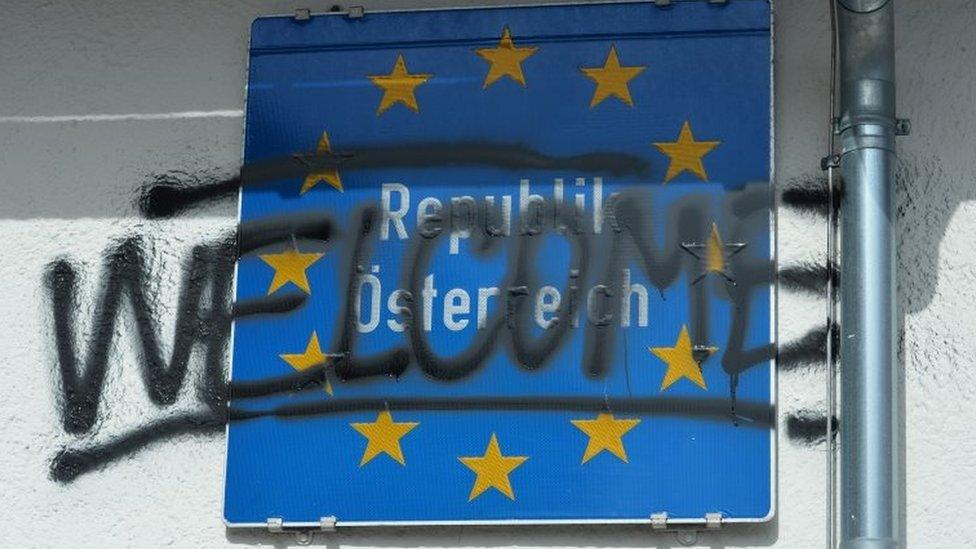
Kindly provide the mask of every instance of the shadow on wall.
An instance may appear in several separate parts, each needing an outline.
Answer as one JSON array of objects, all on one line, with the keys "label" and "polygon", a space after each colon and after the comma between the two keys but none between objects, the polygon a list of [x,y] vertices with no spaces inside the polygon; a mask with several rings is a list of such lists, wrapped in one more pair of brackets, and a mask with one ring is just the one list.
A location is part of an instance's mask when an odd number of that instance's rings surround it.
[{"label": "shadow on wall", "polygon": [[962,203],[976,200],[976,174],[948,174],[940,158],[933,156],[920,157],[902,154],[896,174],[897,251],[899,305],[906,314],[913,314],[928,308],[936,292],[940,261],[940,246],[952,217]]}]

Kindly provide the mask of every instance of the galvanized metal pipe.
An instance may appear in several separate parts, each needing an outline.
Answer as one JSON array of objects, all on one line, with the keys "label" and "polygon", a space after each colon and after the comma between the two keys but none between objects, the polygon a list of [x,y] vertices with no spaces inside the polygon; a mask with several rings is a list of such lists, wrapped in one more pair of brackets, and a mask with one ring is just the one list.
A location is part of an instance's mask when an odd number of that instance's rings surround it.
[{"label": "galvanized metal pipe", "polygon": [[840,65],[840,167],[844,182],[840,208],[841,234],[841,419],[840,423],[841,549],[894,549],[900,547],[900,487],[903,476],[898,435],[901,418],[898,397],[899,368],[895,354],[894,187],[895,142],[896,129],[893,13],[893,0],[837,0]]}]

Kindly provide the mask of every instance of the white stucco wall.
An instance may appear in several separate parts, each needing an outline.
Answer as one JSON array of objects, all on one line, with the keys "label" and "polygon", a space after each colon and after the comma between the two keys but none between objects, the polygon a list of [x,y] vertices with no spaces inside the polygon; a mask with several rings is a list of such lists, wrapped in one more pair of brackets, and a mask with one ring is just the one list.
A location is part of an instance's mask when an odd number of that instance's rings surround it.
[{"label": "white stucco wall", "polygon": [[[98,426],[83,437],[65,433],[61,425],[52,308],[43,280],[49,263],[65,257],[81,268],[77,307],[80,342],[88,336],[105,250],[120,237],[137,234],[152,242],[150,295],[155,295],[165,355],[172,340],[181,267],[193,245],[233,231],[237,205],[229,199],[172,219],[150,220],[140,215],[134,201],[152,174],[176,170],[219,177],[233,174],[240,162],[243,91],[248,26],[253,17],[306,7],[324,11],[331,3],[270,1],[165,3],[143,1],[0,2],[0,288],[0,371],[5,381],[0,388],[0,546],[166,546],[281,545],[295,541],[266,534],[228,532],[221,521],[224,436],[188,435],[158,442],[68,483],[49,479],[50,462],[60,449],[111,440],[116,434],[198,406],[194,390],[202,362],[197,358],[177,404],[162,409],[149,401],[143,385],[130,315],[116,331]],[[904,317],[908,547],[970,547],[976,542],[976,520],[969,511],[976,502],[976,443],[970,421],[976,414],[976,185],[976,4],[963,0],[897,1],[899,114],[913,119],[913,135],[901,139],[898,198],[900,303]],[[818,176],[826,135],[827,24],[825,2],[782,0],[775,3],[776,184]],[[778,515],[771,523],[700,534],[701,547],[824,547],[825,447],[787,436],[786,417],[824,408],[824,369],[815,367],[781,372],[779,379]],[[679,547],[675,535],[636,527],[375,529],[316,537],[315,544],[355,547]],[[779,249],[782,266],[823,259],[823,223],[815,215],[781,209]],[[780,334],[784,343],[801,337],[823,320],[823,301],[786,290],[780,294]],[[461,0],[360,0],[369,9],[459,5]],[[219,111],[202,117],[179,116],[100,120],[86,115],[182,113]]]}]

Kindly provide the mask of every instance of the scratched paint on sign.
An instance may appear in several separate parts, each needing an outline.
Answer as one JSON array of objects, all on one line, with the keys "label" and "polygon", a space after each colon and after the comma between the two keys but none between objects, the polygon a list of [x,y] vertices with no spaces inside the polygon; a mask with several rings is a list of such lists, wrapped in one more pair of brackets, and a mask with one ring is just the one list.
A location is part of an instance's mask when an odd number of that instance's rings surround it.
[{"label": "scratched paint on sign", "polygon": [[269,313],[240,315],[234,324],[225,513],[229,524],[313,523],[332,515],[342,524],[592,520],[646,522],[653,512],[692,521],[714,512],[733,522],[772,517],[772,305],[768,3],[747,0],[722,7],[690,2],[665,11],[645,3],[379,13],[360,19],[320,15],[304,23],[280,17],[256,20],[252,32],[241,205],[241,247],[236,276],[236,303]]}]

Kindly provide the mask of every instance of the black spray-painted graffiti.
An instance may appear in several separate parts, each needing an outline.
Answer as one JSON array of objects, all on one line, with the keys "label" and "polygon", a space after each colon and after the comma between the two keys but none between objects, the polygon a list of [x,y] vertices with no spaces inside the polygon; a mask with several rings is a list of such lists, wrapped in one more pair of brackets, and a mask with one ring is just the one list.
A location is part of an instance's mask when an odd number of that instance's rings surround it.
[{"label": "black spray-painted graffiti", "polygon": [[[832,339],[834,367],[839,359],[839,327],[835,322],[828,331],[826,326],[814,329],[798,340],[789,343],[780,349],[780,369],[794,369],[802,367],[814,367],[826,365],[828,338]],[[779,274],[779,287],[820,297],[826,297],[825,291],[827,280],[832,280],[835,288],[840,284],[838,268],[830,263],[819,264],[803,264],[782,269]],[[796,211],[825,218],[829,212],[828,182],[824,176],[793,181],[782,193],[782,200],[784,204]],[[801,444],[814,445],[827,441],[827,410],[800,410],[786,415],[786,434],[793,441]],[[831,437],[836,437],[840,427],[838,419],[833,417]],[[841,181],[837,186],[840,193],[844,193]],[[835,197],[835,208],[840,202],[839,197]],[[789,356],[790,360],[781,360],[785,356]]]},{"label": "black spray-painted graffiti", "polygon": [[[151,400],[160,407],[172,404],[187,378],[192,348],[204,349],[204,368],[197,394],[206,411],[164,418],[99,445],[65,448],[51,460],[52,479],[65,482],[151,443],[184,433],[220,433],[225,422],[261,416],[297,417],[378,407],[373,400],[329,400],[311,405],[285,406],[256,413],[228,407],[228,400],[318,388],[330,374],[346,382],[400,374],[414,363],[434,380],[450,381],[476,370],[495,348],[507,348],[523,368],[540,368],[564,339],[570,323],[557,324],[533,342],[525,328],[528,310],[521,290],[534,284],[532,268],[538,240],[530,234],[516,236],[509,252],[508,305],[493,317],[466,350],[450,358],[436,356],[412,318],[420,317],[419,303],[409,298],[401,302],[407,345],[376,356],[360,357],[355,352],[356,329],[352,298],[355,280],[375,238],[375,207],[364,207],[343,234],[327,216],[308,213],[244,223],[235,236],[194,248],[185,267],[179,295],[176,329],[169,361],[163,357],[156,324],[157,300],[145,292],[152,275],[144,259],[145,241],[131,237],[108,249],[90,337],[84,351],[75,336],[77,268],[67,258],[50,263],[45,282],[51,298],[61,387],[62,424],[67,432],[81,434],[96,430],[111,345],[126,295],[133,313],[141,351],[143,379]],[[241,256],[296,239],[327,247],[343,240],[351,252],[346,255],[344,320],[331,348],[340,358],[333,363],[274,379],[228,384],[225,361],[231,318],[288,312],[304,305],[305,294],[279,294],[231,306],[229,302],[235,248]],[[142,196],[139,206],[147,217],[165,217],[235,192],[238,187],[332,166],[355,167],[400,165],[489,164],[513,168],[571,169],[636,174],[646,171],[643,161],[621,155],[600,154],[558,159],[518,147],[480,143],[442,146],[435,144],[358,152],[354,155],[308,153],[244,168],[242,177],[184,187],[176,177],[159,177]],[[657,248],[651,226],[653,206],[645,195],[625,193],[608,202],[605,215],[610,229],[599,240],[583,231],[565,233],[575,251],[564,306],[579,304],[579,282],[591,277],[609,289],[621,287],[622,262],[635,261],[659,290],[671,285],[683,269],[699,269],[693,257],[681,252],[678,243],[704,240],[703,206],[692,196],[670,207],[666,245]],[[767,405],[734,402],[735,380],[744,370],[773,356],[772,346],[743,350],[744,321],[748,317],[749,293],[771,283],[772,265],[743,256],[734,260],[735,286],[717,282],[709,293],[704,283],[693,288],[689,311],[694,340],[708,341],[707,316],[709,294],[733,302],[733,323],[722,367],[732,378],[731,399],[639,398],[613,404],[616,410],[693,416],[714,419],[747,417],[750,426],[769,427],[774,415]],[[422,409],[604,409],[604,399],[556,398],[531,399],[384,400],[386,405]],[[749,231],[766,230],[767,187],[737,193],[726,205],[741,222],[731,230],[731,238],[743,238]],[[587,376],[604,375],[611,356],[615,322],[589,323],[585,349]],[[779,365],[787,367],[822,360],[824,333],[813,333],[779,351]],[[402,287],[419,296],[422,280],[418,275],[436,243],[437,236],[417,240],[408,256],[415,268],[403,269]],[[822,289],[826,273],[810,267],[783,270],[784,287],[814,292]],[[483,235],[473,238],[478,253],[498,253],[492,238]],[[619,314],[619,299],[606,299],[596,317]],[[550,212],[568,225],[576,212]],[[569,310],[556,313],[568,318]]]},{"label": "black spray-painted graffiti", "polygon": [[[230,281],[231,245],[213,247],[199,246],[194,249],[183,279],[171,356],[168,361],[163,356],[158,339],[152,298],[144,293],[147,286],[146,269],[140,238],[131,238],[122,242],[108,254],[104,266],[105,274],[93,319],[93,333],[81,363],[75,336],[76,292],[76,269],[66,260],[58,260],[49,265],[46,282],[51,295],[62,395],[62,419],[65,430],[71,433],[83,433],[92,429],[95,424],[113,338],[124,295],[128,295],[134,313],[141,345],[142,372],[146,390],[153,403],[163,406],[173,404],[185,380],[191,352],[197,343],[206,347],[207,384],[201,389],[200,400],[216,408],[223,402],[224,389],[219,382],[224,370],[224,344],[229,326],[227,301]],[[209,284],[211,307],[201,311],[202,295]]]},{"label": "black spray-painted graffiti", "polygon": [[[505,305],[491,317],[467,349],[450,358],[441,358],[431,349],[421,323],[411,321],[422,316],[421,302],[412,297],[422,294],[424,274],[434,247],[444,231],[430,231],[428,237],[416,240],[404,266],[400,309],[409,344],[371,357],[360,357],[355,353],[357,282],[364,264],[368,264],[371,243],[376,237],[377,211],[368,206],[353,216],[353,225],[348,228],[351,239],[345,270],[342,322],[331,349],[338,357],[329,364],[336,377],[343,381],[380,376],[398,376],[411,364],[417,364],[432,380],[447,381],[463,378],[481,367],[497,348],[506,347],[517,365],[530,371],[543,367],[565,341],[573,323],[557,322],[534,342],[525,327],[531,322],[531,310],[524,298],[537,283],[531,267],[538,260],[537,247],[544,227],[569,226],[581,217],[575,213],[562,216],[563,224],[550,222],[546,216],[559,216],[558,212],[539,212],[534,217],[538,228],[515,237],[508,259],[510,270],[502,287],[506,288]],[[653,284],[662,291],[676,280],[683,270],[700,268],[693,257],[681,251],[680,243],[702,239],[706,230],[706,195],[690,195],[672,206],[668,226],[673,228],[665,237],[665,244],[657,249],[652,224],[654,208],[645,194],[629,191],[611,197],[604,214],[610,228],[605,236],[596,236],[585,230],[569,230],[563,234],[571,243],[570,276],[555,318],[575,318],[582,303],[581,287],[590,278],[604,294],[597,307],[582,313],[588,318],[581,362],[588,377],[603,377],[613,356],[616,323],[609,320],[619,317],[621,302],[614,289],[623,287],[625,261],[636,261]],[[749,293],[757,289],[767,289],[772,275],[769,261],[741,258],[732,268],[736,273],[736,285],[720,284],[716,293],[734,301],[730,337],[722,366],[732,379],[730,408],[724,416],[736,416],[734,391],[738,375],[751,366],[769,360],[773,351],[770,345],[748,350],[742,349],[749,309]],[[736,238],[765,225],[767,190],[762,185],[737,194],[730,205],[744,222],[733,224],[731,232]],[[696,341],[708,341],[708,286],[692,284],[689,316]],[[239,398],[266,395],[280,388],[281,380],[274,380],[268,388],[254,382],[233,386],[232,396]],[[480,234],[473,230],[474,248],[492,254],[495,241],[487,230]],[[334,409],[330,403],[306,404],[307,413]],[[487,209],[478,215],[490,226]],[[308,371],[293,376],[308,380]],[[768,425],[768,419],[761,419],[760,424]],[[324,367],[313,374],[323,375]]]}]

